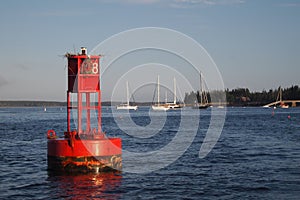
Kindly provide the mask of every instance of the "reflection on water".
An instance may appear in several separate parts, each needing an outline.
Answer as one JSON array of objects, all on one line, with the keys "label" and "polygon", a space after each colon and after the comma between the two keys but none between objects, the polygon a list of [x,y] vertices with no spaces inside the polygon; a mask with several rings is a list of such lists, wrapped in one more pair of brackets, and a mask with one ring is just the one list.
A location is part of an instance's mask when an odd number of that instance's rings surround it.
[{"label": "reflection on water", "polygon": [[62,198],[83,199],[119,199],[122,192],[115,192],[120,188],[122,177],[120,173],[113,173],[95,174],[73,175],[66,175],[49,173],[48,180],[51,186],[52,196],[54,198]]}]

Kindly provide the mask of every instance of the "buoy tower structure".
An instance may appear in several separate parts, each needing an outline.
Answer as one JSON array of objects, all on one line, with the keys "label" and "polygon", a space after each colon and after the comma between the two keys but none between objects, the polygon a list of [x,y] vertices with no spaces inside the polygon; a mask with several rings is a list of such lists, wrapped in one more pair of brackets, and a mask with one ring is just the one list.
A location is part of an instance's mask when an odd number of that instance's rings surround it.
[{"label": "buoy tower structure", "polygon": [[[93,172],[98,173],[109,171],[120,171],[122,167],[122,143],[121,138],[109,137],[102,131],[101,118],[101,100],[100,77],[100,60],[101,56],[97,55],[88,55],[86,48],[82,47],[80,54],[72,54],[68,53],[65,55],[68,60],[68,69],[67,75],[68,79],[67,102],[67,129],[61,137],[58,137],[54,130],[48,130],[47,135],[47,158],[49,171],[85,173]],[[75,129],[71,131],[71,126],[77,125]],[[78,102],[70,102],[73,99]],[[96,122],[91,124],[91,121]],[[94,101],[91,100],[93,96]]]}]

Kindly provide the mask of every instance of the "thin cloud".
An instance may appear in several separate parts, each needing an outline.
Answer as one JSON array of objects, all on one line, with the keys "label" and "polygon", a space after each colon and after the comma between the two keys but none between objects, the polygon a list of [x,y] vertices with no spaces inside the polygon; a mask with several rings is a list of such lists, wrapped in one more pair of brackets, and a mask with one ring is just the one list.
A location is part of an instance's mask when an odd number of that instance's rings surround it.
[{"label": "thin cloud", "polygon": [[144,4],[150,4],[157,3],[161,0],[124,0],[129,3]]},{"label": "thin cloud", "polygon": [[130,4],[160,4],[165,5],[176,8],[187,8],[191,6],[192,5],[211,5],[209,6],[218,5],[238,4],[244,3],[246,1],[244,0],[97,0],[103,3],[111,3]]},{"label": "thin cloud", "polygon": [[281,7],[300,7],[300,3],[293,3],[289,2],[291,3],[282,3],[278,5]]},{"label": "thin cloud", "polygon": [[99,2],[106,3],[113,3],[128,4],[153,4],[161,2],[164,2],[161,0],[99,0]]},{"label": "thin cloud", "polygon": [[243,0],[174,0],[175,3],[188,4],[192,4],[196,5],[194,4],[215,5],[223,5],[234,4],[238,4],[245,3],[245,1]]},{"label": "thin cloud", "polygon": [[76,11],[72,11],[58,10],[55,10],[51,11],[39,13],[35,13],[35,15],[41,16],[52,17],[70,17],[81,16],[90,14],[90,13],[79,11],[81,12]]}]

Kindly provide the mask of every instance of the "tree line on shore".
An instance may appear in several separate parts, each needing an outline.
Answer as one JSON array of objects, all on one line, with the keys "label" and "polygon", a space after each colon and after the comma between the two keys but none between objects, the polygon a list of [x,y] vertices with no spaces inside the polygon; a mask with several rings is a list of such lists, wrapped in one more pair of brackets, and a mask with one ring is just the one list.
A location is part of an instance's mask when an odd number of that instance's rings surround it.
[{"label": "tree line on shore", "polygon": [[[205,91],[201,94],[207,96],[209,102],[217,104],[226,104],[230,106],[261,106],[278,100],[280,90],[280,86],[279,88],[273,90],[273,89],[267,90],[269,91],[264,90],[260,92],[254,91],[256,92],[252,92],[247,88],[238,88],[230,90],[228,88],[224,91],[216,91],[207,92]],[[298,85],[287,88],[282,88],[282,100],[300,100],[300,89]],[[196,103],[196,102],[200,102],[200,91],[193,91],[189,93],[185,93],[184,103],[188,105],[192,105]]]}]

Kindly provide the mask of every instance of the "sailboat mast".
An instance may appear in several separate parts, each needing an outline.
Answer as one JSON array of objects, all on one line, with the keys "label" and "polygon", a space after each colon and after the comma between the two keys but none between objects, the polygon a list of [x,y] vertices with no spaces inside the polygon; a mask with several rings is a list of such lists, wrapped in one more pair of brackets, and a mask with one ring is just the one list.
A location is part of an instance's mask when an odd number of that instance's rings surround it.
[{"label": "sailboat mast", "polygon": [[174,104],[176,104],[176,80],[174,76]]},{"label": "sailboat mast", "polygon": [[282,88],[280,86],[280,102],[282,102]]},{"label": "sailboat mast", "polygon": [[159,100],[160,90],[159,83],[160,85],[159,80],[159,76],[158,74],[157,87],[157,103],[159,106]]},{"label": "sailboat mast", "polygon": [[202,97],[203,93],[202,95],[203,92],[203,88],[202,77],[202,72],[200,72],[200,104],[204,103],[203,102],[203,95]]},{"label": "sailboat mast", "polygon": [[129,96],[129,86],[128,81],[126,81],[126,85],[127,99],[127,104],[129,107],[129,99],[130,101]]},{"label": "sailboat mast", "polygon": [[168,101],[167,98],[167,91],[165,91],[165,101],[166,105]]}]

